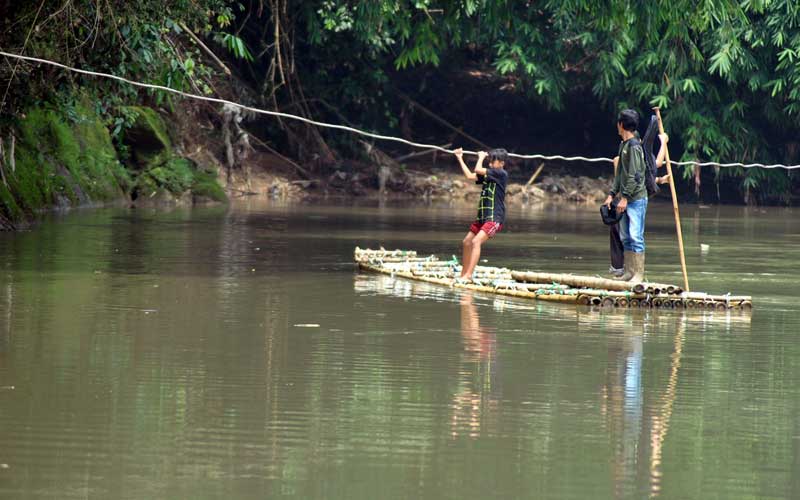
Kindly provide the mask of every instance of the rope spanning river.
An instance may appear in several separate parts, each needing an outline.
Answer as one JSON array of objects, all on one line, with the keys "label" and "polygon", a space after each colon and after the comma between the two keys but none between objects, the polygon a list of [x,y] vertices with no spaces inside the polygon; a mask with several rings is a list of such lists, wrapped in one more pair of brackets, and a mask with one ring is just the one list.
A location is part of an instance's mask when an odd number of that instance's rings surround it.
[{"label": "rope spanning river", "polygon": [[[475,210],[471,205],[312,205],[246,201],[223,207],[166,211],[102,209],[51,217],[32,231],[0,235],[0,499],[260,498],[403,499],[566,498],[800,498],[800,322],[797,311],[800,222],[791,209],[683,208],[688,267],[693,289],[753,296],[754,312],[605,310],[496,297],[354,271],[353,247],[407,248],[447,256],[457,253]],[[483,248],[490,265],[557,272],[602,273],[608,268],[608,234],[594,208],[511,208],[507,226]],[[670,205],[652,204],[648,213],[647,268],[651,279],[681,282]]]}]

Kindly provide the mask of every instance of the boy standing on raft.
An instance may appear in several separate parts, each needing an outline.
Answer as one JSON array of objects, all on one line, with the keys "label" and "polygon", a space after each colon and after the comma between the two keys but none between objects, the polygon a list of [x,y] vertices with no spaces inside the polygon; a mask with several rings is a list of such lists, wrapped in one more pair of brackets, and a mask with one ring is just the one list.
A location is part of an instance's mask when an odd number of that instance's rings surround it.
[{"label": "boy standing on raft", "polygon": [[616,196],[620,197],[617,207],[617,211],[624,214],[620,221],[620,235],[624,250],[624,274],[617,280],[639,282],[644,280],[645,252],[644,231],[648,197],[645,181],[646,165],[642,146],[636,135],[639,119],[638,112],[626,108],[617,116],[617,131],[622,140],[619,151],[619,164],[611,190],[604,204],[609,207]]},{"label": "boy standing on raft", "polygon": [[[463,240],[462,270],[460,276],[456,281],[461,283],[470,282],[473,272],[479,261],[482,244],[495,235],[503,226],[505,215],[505,208],[504,203],[508,174],[504,169],[507,153],[506,149],[494,149],[487,153],[482,151],[478,153],[478,158],[474,170],[470,171],[463,159],[463,150],[459,148],[453,151],[466,178],[482,185],[478,208],[477,219],[472,224],[469,231]],[[483,162],[488,155],[489,161],[489,168],[483,168]]]}]

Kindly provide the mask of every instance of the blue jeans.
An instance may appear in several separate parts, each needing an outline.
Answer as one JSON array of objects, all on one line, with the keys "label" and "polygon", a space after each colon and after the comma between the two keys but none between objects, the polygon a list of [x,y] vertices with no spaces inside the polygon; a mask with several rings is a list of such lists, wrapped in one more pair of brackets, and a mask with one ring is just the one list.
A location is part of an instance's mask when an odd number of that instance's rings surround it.
[{"label": "blue jeans", "polygon": [[625,251],[628,251],[640,253],[645,251],[644,231],[645,229],[645,220],[648,202],[647,196],[642,199],[628,203],[626,211],[620,221],[620,235],[623,245]]}]

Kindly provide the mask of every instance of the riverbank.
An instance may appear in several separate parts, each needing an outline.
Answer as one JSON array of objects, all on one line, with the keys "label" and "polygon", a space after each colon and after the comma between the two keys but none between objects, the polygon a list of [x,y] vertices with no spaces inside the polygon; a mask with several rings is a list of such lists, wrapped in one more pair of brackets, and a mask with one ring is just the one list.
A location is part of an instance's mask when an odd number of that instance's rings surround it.
[{"label": "riverbank", "polygon": [[217,180],[218,169],[212,165],[200,164],[184,153],[179,144],[181,139],[168,124],[168,114],[150,106],[125,106],[116,110],[126,121],[123,127],[110,128],[93,106],[95,102],[88,96],[77,96],[75,101],[58,107],[47,104],[29,108],[16,116],[0,148],[0,229],[9,230],[24,228],[30,225],[42,211],[120,203],[127,203],[138,206],[147,205],[223,202],[228,198]]},{"label": "riverbank", "polygon": [[[437,200],[455,200],[462,199],[473,202],[480,193],[480,186],[466,179],[457,171],[427,164],[418,163],[391,174],[394,182],[387,182],[382,192],[378,175],[363,171],[349,171],[337,170],[327,177],[310,180],[294,180],[284,175],[273,175],[263,174],[254,178],[250,184],[253,194],[292,200],[335,198],[340,197]],[[581,204],[599,203],[606,197],[611,180],[603,177],[595,177],[555,175],[541,175],[534,183],[510,181],[507,188],[506,203],[546,203],[559,202]]]},{"label": "riverbank", "polygon": [[[439,200],[476,199],[480,189],[475,183],[466,181],[448,158],[417,159],[401,164],[371,145],[367,158],[340,161],[331,165],[301,166],[237,124],[233,130],[224,113],[185,102],[177,104],[171,112],[165,108],[140,105],[122,107],[117,111],[125,120],[121,127],[111,128],[93,108],[91,98],[86,97],[71,106],[60,108],[42,106],[30,109],[18,116],[14,127],[3,142],[5,146],[0,163],[0,231],[27,228],[42,211],[120,203],[136,206],[182,205],[226,201],[229,197],[256,196],[296,200],[348,197]],[[526,180],[528,173],[515,169],[507,191],[508,204],[549,202],[596,203],[604,198],[609,179],[543,173],[533,182]]]}]

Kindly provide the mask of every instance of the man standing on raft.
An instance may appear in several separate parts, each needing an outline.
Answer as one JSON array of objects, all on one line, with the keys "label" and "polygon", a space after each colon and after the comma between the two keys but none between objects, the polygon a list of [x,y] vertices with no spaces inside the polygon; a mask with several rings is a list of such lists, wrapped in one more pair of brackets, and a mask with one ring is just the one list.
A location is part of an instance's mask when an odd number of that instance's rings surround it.
[{"label": "man standing on raft", "polygon": [[636,135],[639,119],[638,112],[626,108],[618,115],[616,127],[622,141],[619,151],[619,164],[611,190],[604,204],[609,207],[614,199],[619,196],[617,211],[624,214],[620,221],[620,234],[624,250],[624,271],[622,276],[616,279],[623,281],[640,282],[644,280],[645,252],[644,231],[648,197],[645,181],[646,165],[642,146]]},{"label": "man standing on raft", "polygon": [[[660,146],[657,156],[653,156],[653,144],[657,129],[657,120],[654,114],[641,141],[644,152],[646,168],[645,185],[648,196],[655,196],[659,191],[658,185],[669,183],[669,175],[657,176],[657,170],[663,166],[666,155],[666,147],[669,138],[667,134],[658,134],[660,141]],[[609,271],[614,277],[621,277],[624,273],[624,249],[619,230],[619,224],[610,224],[610,244],[611,264]],[[618,168],[619,156],[613,157],[614,175],[616,176]]]},{"label": "man standing on raft", "polygon": [[[504,202],[508,178],[508,174],[503,168],[508,155],[505,149],[494,149],[487,153],[482,151],[478,153],[478,158],[474,171],[470,171],[463,159],[463,150],[459,148],[453,151],[466,178],[475,181],[483,186],[480,195],[477,218],[472,224],[462,243],[463,248],[461,276],[455,282],[462,283],[467,283],[471,281],[472,274],[479,261],[482,244],[495,235],[501,229],[504,222],[505,212]],[[483,168],[483,161],[489,156],[489,168]]]}]

